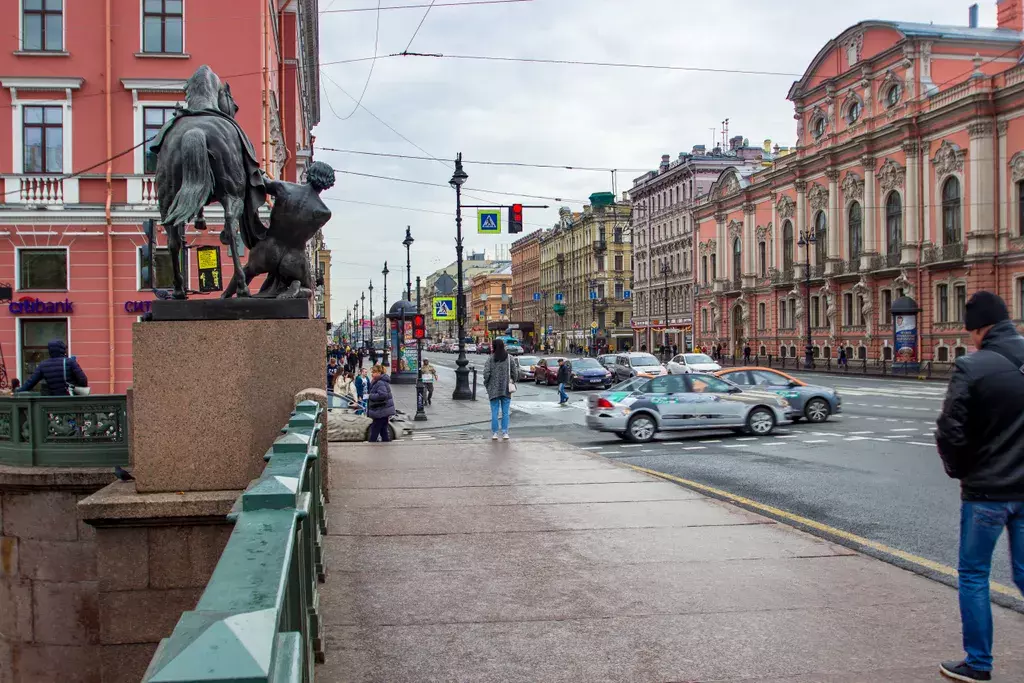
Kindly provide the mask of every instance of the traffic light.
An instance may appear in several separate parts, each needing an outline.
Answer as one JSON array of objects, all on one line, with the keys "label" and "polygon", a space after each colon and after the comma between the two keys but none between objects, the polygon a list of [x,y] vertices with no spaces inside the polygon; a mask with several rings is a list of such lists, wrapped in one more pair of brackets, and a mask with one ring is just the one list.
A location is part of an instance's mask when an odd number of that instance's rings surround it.
[{"label": "traffic light", "polygon": [[508,231],[510,234],[515,233],[521,233],[523,228],[522,205],[520,204],[514,204],[510,207],[509,216],[509,226]]},{"label": "traffic light", "polygon": [[153,254],[155,250],[156,242],[156,221],[153,219],[145,219],[141,222],[146,239],[146,243],[141,248],[141,273],[142,289],[155,289],[155,274]]},{"label": "traffic light", "polygon": [[421,314],[414,314],[412,321],[412,335],[415,340],[421,340],[426,337],[425,322],[425,316]]}]

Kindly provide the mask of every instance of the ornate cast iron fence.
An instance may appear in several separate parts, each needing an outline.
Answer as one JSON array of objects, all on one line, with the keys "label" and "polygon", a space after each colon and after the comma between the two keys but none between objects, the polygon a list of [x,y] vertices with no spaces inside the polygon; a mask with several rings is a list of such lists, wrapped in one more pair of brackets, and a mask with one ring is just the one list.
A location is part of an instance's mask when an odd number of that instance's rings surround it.
[{"label": "ornate cast iron fence", "polygon": [[129,460],[128,447],[128,426],[125,395],[53,396],[26,393],[0,397],[0,464],[23,466],[101,467],[127,464]]},{"label": "ornate cast iron fence", "polygon": [[236,502],[230,517],[236,525],[206,588],[195,609],[182,615],[170,637],[162,641],[143,680],[147,683],[308,683],[314,679],[314,663],[324,661],[318,584],[325,579],[322,537],[327,533],[319,459],[320,406],[314,401],[299,402],[286,428],[264,457],[268,463],[260,478]]}]

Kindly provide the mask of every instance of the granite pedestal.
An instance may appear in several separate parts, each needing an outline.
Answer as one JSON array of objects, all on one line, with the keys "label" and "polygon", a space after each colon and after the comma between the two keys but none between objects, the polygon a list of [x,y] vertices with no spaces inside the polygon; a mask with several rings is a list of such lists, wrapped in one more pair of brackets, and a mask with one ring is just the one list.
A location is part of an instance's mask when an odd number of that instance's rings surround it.
[{"label": "granite pedestal", "polygon": [[133,325],[134,378],[133,382],[132,455],[137,492],[241,490],[259,476],[265,464],[263,456],[292,412],[297,392],[325,384],[325,337],[323,320],[310,319],[146,321]]}]

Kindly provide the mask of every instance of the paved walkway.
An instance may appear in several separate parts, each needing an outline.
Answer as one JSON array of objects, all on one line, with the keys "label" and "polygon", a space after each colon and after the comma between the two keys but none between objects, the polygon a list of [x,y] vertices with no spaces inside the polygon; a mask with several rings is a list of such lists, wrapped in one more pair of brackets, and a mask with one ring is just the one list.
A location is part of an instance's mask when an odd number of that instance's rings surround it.
[{"label": "paved walkway", "polygon": [[[630,682],[858,683],[867,681],[936,682],[938,662],[961,652],[956,592],[942,585],[564,444],[535,440],[489,441],[335,445],[331,453],[333,488],[328,539],[329,576],[321,598],[329,658],[316,674],[321,681]],[[995,608],[997,682],[1024,681],[1024,615]]]},{"label": "paved walkway", "polygon": [[[490,407],[483,385],[483,375],[479,372],[477,401],[456,401],[452,399],[455,382],[454,369],[436,366],[439,374],[439,383],[435,385],[434,397],[431,405],[424,408],[428,417],[427,421],[411,422],[414,431],[427,431],[490,422]],[[415,385],[395,384],[391,386],[397,408],[408,414],[410,421],[416,413],[416,400]]]}]

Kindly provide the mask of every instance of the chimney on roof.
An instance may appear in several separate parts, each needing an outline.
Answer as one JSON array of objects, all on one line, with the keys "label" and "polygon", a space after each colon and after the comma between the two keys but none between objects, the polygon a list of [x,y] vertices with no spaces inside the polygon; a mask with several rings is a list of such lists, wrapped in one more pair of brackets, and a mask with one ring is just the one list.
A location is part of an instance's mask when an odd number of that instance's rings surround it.
[{"label": "chimney on roof", "polygon": [[998,28],[1016,31],[1020,31],[1024,30],[1024,0],[997,0],[997,22]]},{"label": "chimney on roof", "polygon": [[660,171],[665,171],[668,169],[670,162],[670,155],[664,154],[666,155],[662,155],[660,167]]},{"label": "chimney on roof", "polygon": [[729,139],[729,148],[732,152],[736,150],[743,145],[744,140],[743,136],[735,136]]},{"label": "chimney on roof", "polygon": [[706,146],[701,144],[702,145],[694,145],[692,149],[692,154],[695,156],[703,156],[706,151]]},{"label": "chimney on roof", "polygon": [[976,3],[969,7],[969,28],[978,28],[979,5]]}]

